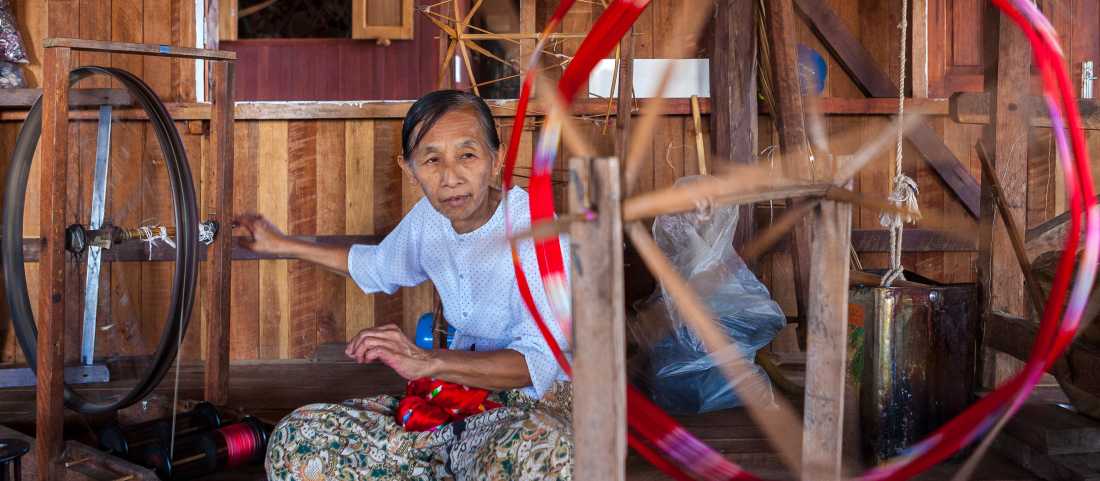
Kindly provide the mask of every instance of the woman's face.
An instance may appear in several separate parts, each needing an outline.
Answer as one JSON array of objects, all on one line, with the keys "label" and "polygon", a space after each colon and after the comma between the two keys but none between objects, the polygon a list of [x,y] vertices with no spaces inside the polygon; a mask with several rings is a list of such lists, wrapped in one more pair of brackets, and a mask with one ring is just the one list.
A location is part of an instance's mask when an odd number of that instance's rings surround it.
[{"label": "woman's face", "polygon": [[493,207],[489,198],[490,182],[500,167],[501,154],[491,150],[487,143],[476,114],[468,108],[445,113],[423,137],[420,143],[412,153],[412,158],[401,162],[401,166],[421,188],[435,209],[449,219],[456,231],[462,233],[469,232],[484,224],[491,216]]}]

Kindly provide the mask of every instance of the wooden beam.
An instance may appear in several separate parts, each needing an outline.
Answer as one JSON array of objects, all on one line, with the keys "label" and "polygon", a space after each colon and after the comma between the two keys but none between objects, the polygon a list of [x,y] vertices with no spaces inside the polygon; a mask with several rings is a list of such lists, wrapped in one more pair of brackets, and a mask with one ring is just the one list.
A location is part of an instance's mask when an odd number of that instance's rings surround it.
[{"label": "wooden beam", "polygon": [[216,220],[224,230],[222,235],[217,237],[209,250],[208,267],[204,277],[206,292],[204,307],[206,323],[206,373],[204,389],[206,400],[218,405],[223,405],[229,402],[229,362],[231,263],[231,227],[234,220],[233,205],[233,177],[234,135],[233,100],[234,64],[225,62],[217,62],[212,65],[214,86],[208,164],[204,169],[206,175],[203,212],[206,218]]},{"label": "wooden beam", "polygon": [[[791,0],[769,0],[765,2],[766,31],[770,49],[770,67],[772,74],[772,95],[776,98],[773,103],[778,110],[775,114],[781,152],[785,161],[782,166],[784,174],[791,178],[805,177],[808,165],[807,139],[804,124],[804,111],[802,103],[800,82],[797,70],[796,35],[797,29]],[[796,303],[798,314],[803,320],[799,327],[801,340],[805,338],[807,306],[806,299],[809,287],[810,266],[809,261],[810,241],[807,223],[804,218],[796,222],[792,234],[791,253]]]},{"label": "wooden beam", "polygon": [[841,479],[843,446],[846,359],[847,349],[847,324],[851,205],[825,199],[821,204],[812,224],[810,283],[807,318],[807,365],[814,367],[806,372],[806,389],[804,407],[803,460],[803,473],[812,473],[812,479]]},{"label": "wooden beam", "polygon": [[[144,243],[134,242],[117,245],[102,251],[102,261],[107,262],[154,262],[175,261],[175,249],[161,243],[150,246]],[[350,246],[354,244],[376,245],[385,237],[385,233],[378,235],[334,235],[312,236],[291,236],[291,238],[328,245]],[[231,260],[236,261],[267,260],[291,260],[295,258],[286,255],[260,254],[243,247],[244,237],[233,237],[230,242]],[[39,238],[23,238],[23,257],[25,262],[40,262],[44,242]],[[200,262],[207,260],[208,247],[200,244],[198,254]]]},{"label": "wooden beam", "polygon": [[[536,0],[520,0],[518,13],[520,26],[520,33],[515,35],[521,36],[519,42],[520,46],[519,67],[519,82],[521,86],[527,72],[528,60],[534,50],[539,33],[537,23],[537,4]],[[478,35],[472,34],[466,34],[468,38],[476,39]]]},{"label": "wooden beam", "polygon": [[[898,98],[858,98],[820,97],[816,99],[818,111],[825,115],[883,115],[896,116],[898,109]],[[930,116],[942,116],[949,114],[949,103],[947,99],[933,98],[926,99],[912,98],[906,98],[905,103],[906,112]],[[760,114],[770,114],[766,104],[760,104]]]},{"label": "wooden beam", "polygon": [[[978,244],[973,239],[961,236],[954,232],[929,229],[918,229],[906,228],[902,248],[904,253],[927,252],[975,252]],[[889,241],[889,231],[884,229],[857,229],[852,231],[852,244],[858,252],[874,253],[879,252],[883,253],[890,252]]]},{"label": "wooden beam", "polygon": [[929,79],[928,72],[929,68],[928,57],[928,0],[913,0],[911,14],[911,52],[912,77],[911,81],[912,89],[912,97],[926,99],[929,95]]},{"label": "wooden beam", "polygon": [[[785,161],[782,167],[785,174],[791,178],[805,177],[808,168],[807,135],[804,125],[804,110],[802,102],[796,50],[796,37],[797,29],[792,0],[769,0],[764,3],[767,34],[770,47],[770,65],[780,149]],[[823,264],[818,264],[816,274],[812,263],[827,259],[815,254],[825,243],[838,241],[837,236],[848,236],[830,227],[832,221],[818,220],[825,229],[817,234],[827,236],[811,243],[810,227],[805,217],[796,223],[791,235],[791,251],[796,303],[799,317],[803,320],[798,328],[805,336],[808,350],[818,359],[826,362],[833,357],[831,348],[824,348],[831,340],[816,338],[831,334],[832,328],[827,328],[829,315],[825,307],[813,299],[815,294],[811,293],[812,277],[822,275]],[[840,450],[840,431],[832,432],[834,421],[843,419],[843,398],[836,399],[818,383],[825,378],[812,376],[808,372],[802,446],[802,472],[815,478],[824,473],[830,479],[833,471],[840,472],[839,456],[834,457]],[[806,444],[811,440],[835,440],[835,444],[830,442],[836,453],[819,445]],[[819,401],[811,400],[811,394],[820,391],[824,397]],[[842,286],[846,293],[847,282],[840,283],[838,279],[831,279],[829,283]],[[840,212],[833,209],[823,214],[831,219]],[[821,372],[823,376],[831,377],[832,373]]]},{"label": "wooden beam", "polygon": [[[1033,261],[1042,254],[1051,251],[1063,250],[1068,231],[1071,214],[1067,211],[1037,226],[1027,230],[1025,236],[1025,245],[1028,260]],[[1082,249],[1083,245],[1079,244],[1078,250]],[[1082,240],[1084,235],[1082,230]]]},{"label": "wooden beam", "polygon": [[[986,92],[976,93],[959,92],[952,95],[949,104],[949,113],[953,120],[959,123],[970,124],[988,124],[993,107],[992,103],[993,99],[991,94]],[[1034,127],[1051,127],[1050,119],[1046,104],[1042,98],[1037,96],[1030,96],[1023,99],[1022,109],[1028,114],[1029,124]],[[1078,99],[1077,102],[1084,128],[1088,130],[1100,130],[1100,101],[1093,99]]]},{"label": "wooden beam", "polygon": [[[962,252],[971,253],[977,251],[977,243],[974,239],[957,235],[950,230],[918,229],[906,229],[902,247],[903,253],[925,253]],[[851,244],[858,253],[890,253],[889,238],[890,234],[888,230],[882,229],[853,229],[851,235]],[[784,240],[775,243],[773,247],[764,252],[783,251],[789,248],[788,243]]]},{"label": "wooden beam", "polygon": [[238,39],[238,14],[239,0],[205,0],[206,8],[206,16],[205,20],[207,44],[216,48],[221,41],[232,41]]},{"label": "wooden beam", "polygon": [[[334,119],[403,119],[413,101],[250,101],[235,103],[235,120],[311,120]],[[819,98],[818,105],[825,115],[896,115],[898,99],[845,98]],[[29,108],[40,95],[40,89],[18,89],[14,96],[0,96],[0,121],[23,121]],[[166,103],[172,118],[180,121],[209,120],[212,116],[210,103]],[[907,99],[906,110],[926,115],[945,116],[949,114],[949,103],[947,99],[931,99],[921,100]],[[105,102],[113,105],[128,106],[133,104],[122,98],[88,96],[75,89],[71,95],[70,104],[76,106],[97,106]],[[609,100],[604,99],[577,99],[571,112],[575,115],[603,115],[607,113]],[[687,116],[692,114],[690,99],[665,99],[661,115]],[[516,100],[486,100],[493,114],[497,118],[510,118],[514,116]],[[144,111],[139,108],[121,108],[115,110],[113,117],[121,120],[146,119]],[[70,119],[95,120],[96,112],[83,110],[70,111]],[[635,115],[653,99],[634,99],[630,114]],[[700,110],[704,116],[711,113],[711,98],[699,98]],[[618,102],[611,99],[611,116],[618,116]],[[545,115],[533,105],[529,116],[538,117]],[[771,115],[765,105],[760,105],[760,115]]]},{"label": "wooden beam", "polygon": [[38,381],[36,388],[36,459],[38,480],[57,481],[63,478],[64,471],[59,464],[63,443],[64,395],[63,374],[64,366],[65,302],[66,297],[64,236],[66,213],[66,200],[69,121],[68,116],[68,74],[71,64],[71,49],[62,47],[47,49],[44,54],[44,86],[41,143],[40,230],[46,242],[39,268],[39,291],[36,323],[38,327],[36,370]]},{"label": "wooden beam", "polygon": [[[711,139],[714,168],[719,168],[731,164],[756,164],[758,127],[756,72],[757,18],[753,13],[755,0],[720,0],[716,6],[710,46],[710,76],[712,111],[710,118],[711,126]],[[754,210],[751,204],[740,206],[738,222],[734,236],[734,246],[738,249],[755,236]]]},{"label": "wooden beam", "polygon": [[695,211],[699,208],[699,202],[704,200],[713,206],[736,204],[749,204],[762,201],[823,196],[830,188],[830,184],[813,184],[800,182],[788,184],[769,184],[755,186],[748,188],[722,180],[709,178],[705,181],[700,181],[636,195],[623,201],[623,219],[628,222],[652,218],[661,215]]},{"label": "wooden beam", "polygon": [[588,199],[594,204],[586,207],[573,202],[572,214],[583,213],[582,207],[591,208],[599,214],[597,221],[571,224],[574,266],[571,284],[573,298],[574,337],[573,426],[576,447],[574,475],[579,479],[622,481],[625,477],[626,441],[626,391],[625,328],[623,268],[623,230],[621,213],[619,161],[615,158],[593,159],[575,158],[570,162],[571,178],[580,180],[570,183],[571,197]]},{"label": "wooden beam", "polygon": [[632,28],[620,41],[619,47],[620,57],[617,80],[618,88],[616,99],[616,151],[625,156],[630,142],[630,126],[632,118],[634,104],[633,93],[633,79],[634,37]]},{"label": "wooden beam", "polygon": [[[826,3],[815,0],[793,0],[814,32],[862,92],[869,97],[892,97],[897,95],[897,86],[877,64],[874,59],[845,26],[842,19],[831,10]],[[979,184],[927,122],[923,122],[907,132],[906,137],[912,145],[933,168],[972,215],[979,216]]]},{"label": "wooden beam", "polygon": [[[123,89],[93,88],[81,88],[77,89],[70,89],[69,98],[70,107],[97,107],[104,104],[115,106],[130,106],[134,105],[129,92]],[[27,109],[35,103],[42,95],[42,90],[37,88],[18,88],[16,89],[4,89],[0,98],[0,109]]]},{"label": "wooden beam", "polygon": [[[1028,319],[999,312],[993,312],[983,320],[983,341],[986,347],[1008,354],[1022,361],[1027,361],[1038,333],[1038,326]],[[1056,362],[1049,371],[1053,374],[1080,389],[1093,394],[1100,393],[1100,349],[1088,344],[1085,340],[1078,339],[1071,344],[1065,355]]]},{"label": "wooden beam", "polygon": [[[998,177],[1006,196],[1005,200],[1016,218],[1024,218],[1026,211],[1028,137],[1028,114],[1020,107],[1026,101],[1030,83],[1031,49],[1025,36],[1009,19],[990,6],[987,12],[988,19],[985,64],[989,70],[986,76],[987,91],[994,92],[992,123],[987,125],[983,133],[983,144],[996,148],[990,161],[996,171],[982,174]],[[1026,317],[1029,311],[1024,296],[1024,277],[1017,264],[1007,230],[997,226],[1005,221],[997,211],[993,190],[989,182],[983,182],[981,192],[981,215],[979,219],[978,269],[983,301],[983,320],[995,311]],[[1011,367],[997,368],[1002,362],[994,359],[986,362],[983,377],[987,385],[999,385],[1010,373]]]},{"label": "wooden beam", "polygon": [[236,52],[173,46],[103,41],[69,38],[47,38],[44,43],[45,49],[63,47],[78,51],[88,51],[182,58],[213,60],[237,60]]}]

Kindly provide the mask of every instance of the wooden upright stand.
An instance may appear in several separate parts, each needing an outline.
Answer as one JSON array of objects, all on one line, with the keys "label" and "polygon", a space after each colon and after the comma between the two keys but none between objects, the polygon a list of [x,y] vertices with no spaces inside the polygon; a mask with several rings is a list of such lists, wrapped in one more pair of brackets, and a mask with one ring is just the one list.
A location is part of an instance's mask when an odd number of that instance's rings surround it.
[{"label": "wooden upright stand", "polygon": [[[851,206],[837,202],[823,201],[811,217],[802,221],[793,231],[792,253],[799,314],[806,332],[807,369],[805,390],[802,471],[804,476],[813,479],[841,479],[847,327],[847,309],[851,223]],[[785,174],[793,178],[805,178],[812,167],[806,147],[808,137],[803,123],[804,111],[798,74],[795,38],[797,30],[792,0],[770,0],[766,3],[771,55],[777,121]],[[831,176],[837,171],[831,158],[816,160],[831,167],[823,170]]]},{"label": "wooden upright stand", "polygon": [[40,259],[40,281],[37,316],[38,327],[36,372],[38,377],[36,391],[36,460],[39,479],[50,481],[62,478],[59,462],[63,444],[64,405],[64,375],[65,275],[64,224],[61,220],[66,218],[66,161],[68,157],[68,76],[72,56],[69,48],[47,48],[45,52],[43,96],[43,122],[40,147],[41,161],[40,221],[43,244]]},{"label": "wooden upright stand", "polygon": [[[1026,109],[1030,80],[1031,53],[1026,36],[1002,14],[990,7],[991,26],[987,26],[987,90],[993,92],[992,119],[983,132],[983,141],[995,170],[984,174],[998,177],[1013,215],[1017,219],[1024,219],[1026,202],[1028,139],[1030,112]],[[984,181],[981,186],[979,232],[978,272],[982,291],[983,330],[997,329],[993,315],[994,311],[1028,318],[1029,312],[1024,294],[1024,277],[1014,256],[1008,232],[999,225],[1005,223],[997,212],[990,184]],[[983,383],[993,387],[1012,375],[1018,363],[1005,354],[990,352],[983,359]]]},{"label": "wooden upright stand", "polygon": [[206,398],[212,402],[224,404],[228,399],[228,358],[231,225],[232,218],[233,112],[232,81],[235,53],[211,50],[140,44],[94,41],[51,37],[45,41],[43,100],[43,121],[41,143],[41,228],[43,243],[40,260],[40,292],[38,300],[38,333],[36,440],[37,479],[51,481],[64,479],[63,467],[59,463],[63,445],[63,392],[65,304],[63,300],[67,293],[64,273],[66,257],[64,237],[68,180],[66,174],[69,124],[68,79],[74,51],[89,51],[208,60],[214,62],[215,99],[211,127],[212,164],[204,184],[214,189],[206,212],[222,229],[208,253],[212,271],[205,286],[211,296],[207,313]]},{"label": "wooden upright stand", "polygon": [[[784,174],[792,178],[807,178],[810,167],[803,116],[803,107],[797,67],[796,35],[797,29],[792,0],[768,0],[767,4],[767,33],[771,48],[770,55],[773,78],[777,126],[780,150],[785,160],[782,166]],[[805,219],[799,221],[792,233],[791,254],[798,315],[801,319],[799,330],[804,332],[807,326],[806,315],[809,309],[807,303],[810,271],[809,254],[809,228]],[[788,208],[794,208],[802,201],[789,200]]]},{"label": "wooden upright stand", "polygon": [[574,475],[576,479],[619,481],[625,480],[626,434],[626,384],[623,264],[623,236],[618,158],[573,158],[570,165],[572,214],[580,214],[584,208],[595,210],[599,219],[595,222],[574,223],[571,229],[572,254],[571,285],[573,299],[574,339],[574,383],[573,426],[576,445]]},{"label": "wooden upright stand", "polygon": [[229,364],[231,263],[233,206],[234,104],[233,98],[234,66],[233,62],[215,62],[213,66],[214,95],[210,129],[210,148],[214,162],[213,168],[206,169],[203,185],[210,190],[204,197],[206,204],[203,210],[206,215],[218,220],[221,232],[208,252],[209,264],[205,287],[209,299],[204,305],[207,322],[206,337],[204,395],[207,401],[223,406],[229,399]]},{"label": "wooden upright stand", "polygon": [[808,293],[807,332],[806,386],[804,406],[803,457],[803,473],[810,479],[841,479],[843,446],[847,325],[850,235],[851,231],[851,205],[833,201],[823,201],[811,221],[810,288]]}]

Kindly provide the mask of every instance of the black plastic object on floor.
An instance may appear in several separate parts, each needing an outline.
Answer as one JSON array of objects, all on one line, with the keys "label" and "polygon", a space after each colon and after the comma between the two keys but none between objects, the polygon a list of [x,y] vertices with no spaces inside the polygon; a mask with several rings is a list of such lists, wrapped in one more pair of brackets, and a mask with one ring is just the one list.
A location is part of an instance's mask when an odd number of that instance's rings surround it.
[{"label": "black plastic object on floor", "polygon": [[30,446],[26,441],[16,439],[0,439],[0,481],[8,481],[9,479],[15,481],[21,481],[21,458],[29,452]]},{"label": "black plastic object on floor", "polygon": [[159,444],[148,446],[144,449],[143,464],[153,469],[161,479],[176,481],[190,480],[245,465],[262,462],[266,449],[270,428],[254,418],[246,417],[239,422],[224,426],[216,430],[196,434],[177,439],[174,448],[174,453],[170,453],[171,446]]},{"label": "black plastic object on floor", "polygon": [[[101,449],[120,457],[137,462],[141,461],[144,447],[155,444],[169,445],[172,434],[172,423],[170,418],[163,418],[128,426],[112,424],[100,431],[99,441]],[[219,428],[222,424],[221,415],[211,403],[201,402],[190,411],[176,415],[175,436],[179,438]]]}]

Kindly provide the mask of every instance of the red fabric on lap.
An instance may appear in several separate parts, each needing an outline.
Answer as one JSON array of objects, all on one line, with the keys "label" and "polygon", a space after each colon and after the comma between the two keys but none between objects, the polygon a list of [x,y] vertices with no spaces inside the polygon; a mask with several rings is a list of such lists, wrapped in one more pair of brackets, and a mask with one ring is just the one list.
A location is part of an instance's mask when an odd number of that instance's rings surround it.
[{"label": "red fabric on lap", "polygon": [[459,384],[428,378],[410,380],[406,387],[406,397],[400,401],[395,415],[396,421],[408,431],[429,431],[449,422],[461,420],[469,416],[490,410],[502,405],[488,399],[490,391],[478,388],[472,388]]}]

